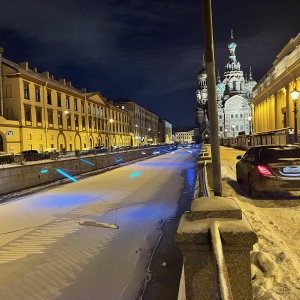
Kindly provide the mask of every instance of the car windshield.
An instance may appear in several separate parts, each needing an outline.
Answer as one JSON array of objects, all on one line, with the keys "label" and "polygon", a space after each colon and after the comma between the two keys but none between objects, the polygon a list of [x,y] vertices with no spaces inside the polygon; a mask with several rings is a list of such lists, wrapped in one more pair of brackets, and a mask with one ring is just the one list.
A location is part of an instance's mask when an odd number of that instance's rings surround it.
[{"label": "car windshield", "polygon": [[259,158],[264,161],[275,161],[290,158],[295,158],[300,159],[300,147],[280,147],[276,148],[262,148],[259,153]]}]

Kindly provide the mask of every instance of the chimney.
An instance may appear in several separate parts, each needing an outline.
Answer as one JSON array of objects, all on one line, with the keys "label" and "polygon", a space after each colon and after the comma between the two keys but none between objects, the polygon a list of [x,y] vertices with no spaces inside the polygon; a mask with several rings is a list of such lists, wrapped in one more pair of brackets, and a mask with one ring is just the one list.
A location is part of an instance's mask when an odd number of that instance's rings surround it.
[{"label": "chimney", "polygon": [[50,78],[49,72],[48,71],[44,71],[43,73],[42,71],[42,76],[43,76],[48,79]]},{"label": "chimney", "polygon": [[50,78],[54,80],[54,75],[51,75]]},{"label": "chimney", "polygon": [[37,68],[35,68],[32,70],[36,73],[38,73],[38,72]]},{"label": "chimney", "polygon": [[87,89],[86,88],[82,88],[79,90],[83,93],[86,93],[87,91]]},{"label": "chimney", "polygon": [[66,80],[64,79],[59,79],[59,82],[63,85],[65,86],[66,84]]},{"label": "chimney", "polygon": [[19,64],[21,68],[26,69],[24,70],[28,71],[28,62],[22,62]]},{"label": "chimney", "polygon": [[71,81],[68,81],[66,82],[67,86],[72,87],[72,85]]}]

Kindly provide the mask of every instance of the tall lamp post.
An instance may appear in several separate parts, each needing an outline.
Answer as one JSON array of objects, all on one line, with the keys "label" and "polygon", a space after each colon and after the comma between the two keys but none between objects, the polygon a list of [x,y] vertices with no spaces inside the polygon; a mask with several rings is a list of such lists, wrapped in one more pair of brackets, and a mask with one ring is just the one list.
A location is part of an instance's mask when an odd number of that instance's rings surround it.
[{"label": "tall lamp post", "polygon": [[252,116],[249,115],[247,119],[248,119],[249,123],[249,133],[251,136],[252,132],[252,126],[251,119],[252,121]]},{"label": "tall lamp post", "polygon": [[298,113],[297,106],[297,101],[299,96],[299,92],[295,87],[291,94],[293,100],[294,106],[294,111],[293,109],[294,115],[294,143],[298,143],[298,137],[297,120],[297,111]]},{"label": "tall lamp post", "polygon": [[233,136],[234,138],[234,133],[235,125],[232,125],[233,132]]}]

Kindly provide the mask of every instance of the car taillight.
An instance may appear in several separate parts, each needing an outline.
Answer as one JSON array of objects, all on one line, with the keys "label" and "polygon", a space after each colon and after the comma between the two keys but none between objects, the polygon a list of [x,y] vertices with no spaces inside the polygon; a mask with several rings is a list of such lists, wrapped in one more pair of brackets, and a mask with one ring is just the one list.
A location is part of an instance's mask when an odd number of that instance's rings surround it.
[{"label": "car taillight", "polygon": [[258,165],[257,167],[259,174],[263,175],[264,176],[272,176],[272,174],[268,167],[267,167],[263,165]]}]

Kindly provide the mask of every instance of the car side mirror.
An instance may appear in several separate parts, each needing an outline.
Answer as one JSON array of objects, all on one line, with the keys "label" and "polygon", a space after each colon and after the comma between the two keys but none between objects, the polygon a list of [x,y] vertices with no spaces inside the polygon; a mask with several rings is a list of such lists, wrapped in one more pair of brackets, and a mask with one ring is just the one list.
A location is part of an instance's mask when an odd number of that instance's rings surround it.
[{"label": "car side mirror", "polygon": [[239,155],[235,158],[238,159],[240,160],[242,157],[242,155]]}]

